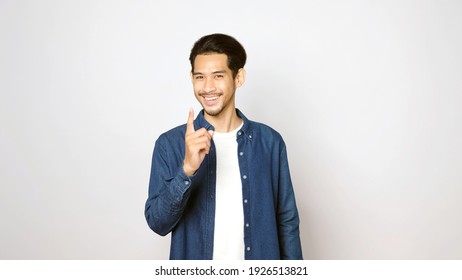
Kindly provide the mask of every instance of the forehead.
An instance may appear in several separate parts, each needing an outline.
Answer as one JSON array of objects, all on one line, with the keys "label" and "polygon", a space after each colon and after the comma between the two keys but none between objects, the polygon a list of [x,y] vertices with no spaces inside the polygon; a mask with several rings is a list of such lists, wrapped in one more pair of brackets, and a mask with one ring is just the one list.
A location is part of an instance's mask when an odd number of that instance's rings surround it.
[{"label": "forehead", "polygon": [[197,55],[194,61],[194,72],[212,71],[225,70],[230,70],[228,67],[228,62],[227,55],[225,54],[212,53],[210,54],[203,54]]}]

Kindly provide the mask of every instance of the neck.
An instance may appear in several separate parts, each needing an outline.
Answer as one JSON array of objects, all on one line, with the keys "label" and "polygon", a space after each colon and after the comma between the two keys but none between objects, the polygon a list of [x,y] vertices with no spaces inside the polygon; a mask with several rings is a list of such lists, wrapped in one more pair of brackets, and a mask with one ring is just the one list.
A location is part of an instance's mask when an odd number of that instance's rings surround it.
[{"label": "neck", "polygon": [[232,109],[227,112],[223,111],[219,115],[213,116],[209,115],[205,112],[204,111],[204,116],[207,121],[212,125],[214,126],[216,132],[226,133],[234,130],[239,127],[242,123],[242,119],[238,116],[235,108]]}]

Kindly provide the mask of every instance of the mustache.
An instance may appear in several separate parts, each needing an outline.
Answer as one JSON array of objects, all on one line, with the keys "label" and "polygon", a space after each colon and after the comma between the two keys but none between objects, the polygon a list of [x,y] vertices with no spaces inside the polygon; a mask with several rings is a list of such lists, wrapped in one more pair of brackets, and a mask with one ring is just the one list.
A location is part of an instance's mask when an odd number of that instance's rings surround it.
[{"label": "mustache", "polygon": [[208,96],[221,96],[222,94],[223,93],[218,93],[212,92],[214,93],[201,93],[197,94],[201,97]]}]

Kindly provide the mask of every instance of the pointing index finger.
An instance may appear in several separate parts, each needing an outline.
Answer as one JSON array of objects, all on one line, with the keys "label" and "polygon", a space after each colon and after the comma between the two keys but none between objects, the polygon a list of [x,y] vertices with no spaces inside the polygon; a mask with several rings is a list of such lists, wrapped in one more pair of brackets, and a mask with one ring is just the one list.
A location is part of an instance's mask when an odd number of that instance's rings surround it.
[{"label": "pointing index finger", "polygon": [[190,108],[187,122],[186,133],[188,135],[195,132],[194,125],[194,112],[193,108]]}]

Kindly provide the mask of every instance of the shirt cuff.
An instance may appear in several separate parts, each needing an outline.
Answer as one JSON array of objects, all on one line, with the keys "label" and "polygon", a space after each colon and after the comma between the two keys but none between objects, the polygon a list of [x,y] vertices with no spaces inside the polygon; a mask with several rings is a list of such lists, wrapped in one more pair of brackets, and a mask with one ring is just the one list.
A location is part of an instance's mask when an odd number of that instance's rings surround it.
[{"label": "shirt cuff", "polygon": [[182,167],[180,169],[176,178],[177,192],[178,195],[182,198],[184,194],[190,187],[192,183],[192,179],[194,176],[195,175],[190,176],[186,175]]}]

